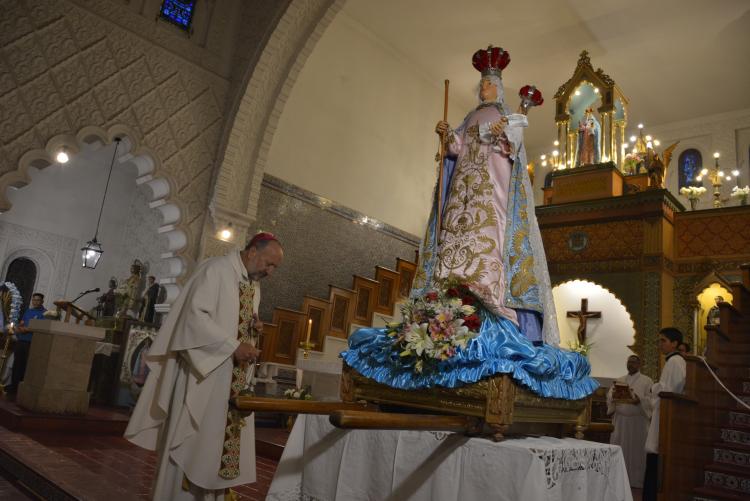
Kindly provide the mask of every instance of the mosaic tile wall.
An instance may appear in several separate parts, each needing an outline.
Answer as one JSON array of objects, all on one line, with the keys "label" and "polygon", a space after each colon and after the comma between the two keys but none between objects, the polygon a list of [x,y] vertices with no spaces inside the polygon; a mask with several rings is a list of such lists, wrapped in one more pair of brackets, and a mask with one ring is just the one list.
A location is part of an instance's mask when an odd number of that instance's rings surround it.
[{"label": "mosaic tile wall", "polygon": [[274,307],[283,307],[297,310],[301,308],[304,294],[328,299],[328,284],[351,288],[353,273],[373,279],[376,264],[395,269],[397,257],[414,262],[418,241],[417,237],[372,220],[363,215],[270,176],[266,174],[261,191],[255,231],[271,231],[279,237],[285,247],[285,260],[281,268],[272,276],[262,282],[261,318],[271,321]]}]

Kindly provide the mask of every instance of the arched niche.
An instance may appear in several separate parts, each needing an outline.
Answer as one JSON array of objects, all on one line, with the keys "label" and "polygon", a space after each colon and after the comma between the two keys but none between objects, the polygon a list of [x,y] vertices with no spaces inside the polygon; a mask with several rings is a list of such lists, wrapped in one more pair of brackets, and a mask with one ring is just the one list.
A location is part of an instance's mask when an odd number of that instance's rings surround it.
[{"label": "arched niche", "polygon": [[587,320],[587,341],[591,346],[588,356],[592,367],[592,375],[596,377],[609,378],[621,377],[626,371],[626,360],[633,352],[630,347],[635,343],[635,328],[630,314],[618,297],[602,286],[593,282],[581,280],[572,280],[557,285],[552,290],[560,332],[560,348],[568,348],[575,342],[579,323],[577,318],[567,318],[567,311],[580,311],[581,299],[588,299],[588,310],[601,312],[601,318]]},{"label": "arched niche", "polygon": [[[56,293],[60,292],[60,285],[53,282],[54,267],[52,261],[49,256],[40,250],[23,245],[21,245],[8,251],[3,262],[2,275],[7,280],[14,281],[9,276],[9,272],[12,264],[19,259],[26,259],[32,262],[36,269],[36,274],[32,288],[32,293],[39,292],[45,295],[45,300],[54,298]],[[21,291],[24,296],[24,308],[29,305],[31,293],[26,298],[25,291]]]},{"label": "arched niche", "polygon": [[697,310],[695,315],[698,328],[694,330],[693,342],[691,344],[691,351],[696,354],[703,354],[705,350],[707,333],[705,327],[708,322],[708,314],[712,307],[716,306],[716,298],[721,297],[723,301],[732,304],[734,298],[725,281],[721,280],[705,285],[704,283],[695,297],[698,305]]},{"label": "arched niche", "polygon": [[684,187],[695,186],[702,186],[702,182],[695,180],[700,174],[703,164],[703,160],[701,152],[695,148],[688,148],[680,153],[677,166],[678,168],[678,190]]}]

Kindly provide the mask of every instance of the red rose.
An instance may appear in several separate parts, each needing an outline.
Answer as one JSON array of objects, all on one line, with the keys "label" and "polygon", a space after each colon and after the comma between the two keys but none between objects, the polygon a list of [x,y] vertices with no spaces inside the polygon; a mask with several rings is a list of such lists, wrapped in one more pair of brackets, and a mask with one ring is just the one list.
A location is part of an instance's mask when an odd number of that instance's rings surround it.
[{"label": "red rose", "polygon": [[473,305],[476,303],[476,299],[474,296],[470,295],[465,295],[467,296],[462,297],[462,304],[465,305]]},{"label": "red rose", "polygon": [[477,314],[473,314],[464,318],[464,325],[472,331],[476,331],[481,327],[481,321]]},{"label": "red rose", "polygon": [[458,289],[454,288],[449,288],[446,292],[446,294],[450,297],[458,297],[459,295],[459,293]]},{"label": "red rose", "polygon": [[438,298],[438,293],[433,291],[426,294],[425,297],[427,300],[432,302],[437,300]]}]

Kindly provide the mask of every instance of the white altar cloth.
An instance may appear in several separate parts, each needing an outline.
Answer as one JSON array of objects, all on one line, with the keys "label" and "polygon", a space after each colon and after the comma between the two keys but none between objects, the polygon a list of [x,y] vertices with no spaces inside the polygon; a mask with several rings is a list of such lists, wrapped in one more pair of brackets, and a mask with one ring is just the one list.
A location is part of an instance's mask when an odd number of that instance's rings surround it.
[{"label": "white altar cloth", "polygon": [[330,425],[327,416],[299,415],[290,435],[266,499],[274,501],[299,500],[341,501],[360,500],[417,500],[546,501],[550,500],[633,501],[622,452],[619,446],[572,439],[559,439],[547,437],[514,439],[496,443],[484,438],[470,438],[457,434],[441,432],[371,430],[341,430]]}]

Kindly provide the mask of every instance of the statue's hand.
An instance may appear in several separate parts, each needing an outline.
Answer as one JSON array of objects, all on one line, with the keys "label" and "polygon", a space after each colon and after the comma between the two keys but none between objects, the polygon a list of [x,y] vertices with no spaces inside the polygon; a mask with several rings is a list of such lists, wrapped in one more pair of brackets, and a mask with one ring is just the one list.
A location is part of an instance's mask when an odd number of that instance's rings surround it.
[{"label": "statue's hand", "polygon": [[435,131],[436,133],[441,136],[445,136],[448,131],[450,127],[447,121],[440,121],[436,124]]},{"label": "statue's hand", "polygon": [[503,117],[499,120],[491,124],[490,129],[491,133],[498,138],[504,131],[508,123],[507,117]]}]

